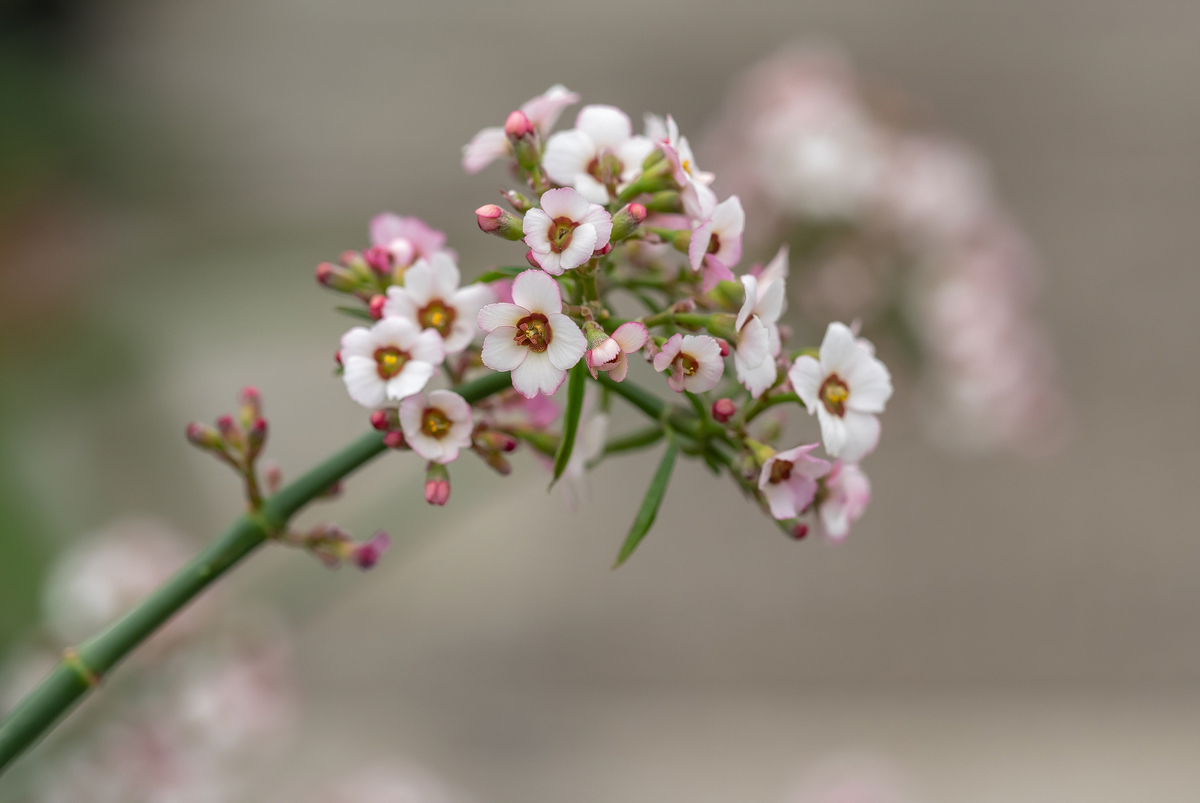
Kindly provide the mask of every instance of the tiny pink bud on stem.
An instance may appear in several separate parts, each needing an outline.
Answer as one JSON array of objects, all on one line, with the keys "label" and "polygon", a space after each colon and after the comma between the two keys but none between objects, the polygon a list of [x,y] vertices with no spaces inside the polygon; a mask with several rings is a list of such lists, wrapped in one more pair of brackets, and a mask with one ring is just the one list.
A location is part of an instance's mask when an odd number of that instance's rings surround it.
[{"label": "tiny pink bud on stem", "polygon": [[516,212],[523,214],[533,208],[535,204],[521,193],[514,190],[500,190],[501,194]]},{"label": "tiny pink bud on stem", "polygon": [[368,306],[368,312],[371,318],[375,320],[380,320],[383,316],[383,309],[387,300],[385,296],[380,294],[375,294],[370,300]]},{"label": "tiny pink bud on stem", "polygon": [[258,418],[252,424],[248,430],[246,435],[247,447],[247,457],[249,461],[253,461],[261,451],[265,443],[267,435],[268,424],[266,420],[262,418]]},{"label": "tiny pink bud on stem", "polygon": [[714,419],[721,423],[725,423],[729,421],[736,412],[736,407],[733,401],[728,398],[720,398],[713,403],[711,413]]},{"label": "tiny pink bud on stem", "polygon": [[444,506],[449,499],[451,490],[448,472],[443,464],[429,462],[427,469],[427,475],[424,492],[426,501],[431,505]]},{"label": "tiny pink bud on stem", "polygon": [[388,550],[391,544],[389,535],[381,531],[373,535],[370,539],[355,546],[351,558],[358,567],[364,570],[372,568]]},{"label": "tiny pink bud on stem", "polygon": [[392,255],[389,250],[381,246],[373,246],[362,252],[362,258],[371,269],[381,276],[390,276],[392,269]]},{"label": "tiny pink bud on stem", "polygon": [[619,242],[626,239],[635,233],[638,227],[645,219],[647,215],[647,208],[639,203],[630,203],[613,215],[612,221],[613,225],[610,242]]},{"label": "tiny pink bud on stem", "polygon": [[486,233],[493,234],[507,240],[514,241],[521,240],[524,236],[522,219],[494,204],[488,204],[480,207],[475,211],[479,228]]},{"label": "tiny pink bud on stem", "polygon": [[225,414],[219,417],[216,422],[217,430],[225,443],[241,451],[245,444],[243,433],[241,428],[232,415]]},{"label": "tiny pink bud on stem", "polygon": [[535,130],[531,122],[525,114],[519,110],[514,110],[507,118],[505,126],[505,134],[511,139],[519,139],[533,134]]},{"label": "tiny pink bud on stem", "polygon": [[219,433],[211,427],[197,422],[191,422],[186,429],[186,436],[189,442],[200,448],[213,451],[223,451],[223,444]]},{"label": "tiny pink bud on stem", "polygon": [[805,538],[809,531],[807,524],[801,523],[796,523],[792,529],[791,535],[796,540],[801,540]]},{"label": "tiny pink bud on stem", "polygon": [[383,442],[388,448],[397,449],[403,449],[407,448],[407,444],[404,438],[402,430],[391,430],[384,435]]},{"label": "tiny pink bud on stem", "polygon": [[371,424],[374,429],[381,431],[386,431],[399,428],[399,423],[398,410],[395,408],[381,408],[371,413],[370,420]]},{"label": "tiny pink bud on stem", "polygon": [[267,460],[262,463],[262,468],[265,488],[268,494],[274,494],[282,487],[283,475],[281,467],[277,461],[273,460]]},{"label": "tiny pink bud on stem", "polygon": [[316,267],[316,278],[319,283],[338,292],[350,293],[355,290],[356,282],[352,274],[344,268],[328,262],[323,262]]},{"label": "tiny pink bud on stem", "polygon": [[248,386],[243,389],[239,399],[239,419],[242,426],[248,428],[258,419],[262,416],[261,394],[255,386]]},{"label": "tiny pink bud on stem", "polygon": [[728,357],[731,352],[731,347],[727,340],[720,338],[716,338],[718,344],[720,348],[720,354],[722,358]]}]

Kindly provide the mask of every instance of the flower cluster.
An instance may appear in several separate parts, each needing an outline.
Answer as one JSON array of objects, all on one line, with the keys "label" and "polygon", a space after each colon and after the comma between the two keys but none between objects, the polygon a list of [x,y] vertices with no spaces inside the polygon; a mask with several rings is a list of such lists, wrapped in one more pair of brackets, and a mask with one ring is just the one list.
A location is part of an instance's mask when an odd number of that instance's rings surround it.
[{"label": "flower cluster", "polygon": [[1035,263],[1021,235],[994,195],[983,159],[968,146],[913,119],[899,92],[867,85],[837,53],[799,49],[778,55],[753,68],[731,95],[707,145],[721,171],[752,212],[748,240],[761,243],[786,231],[802,290],[799,297],[810,319],[862,319],[869,330],[899,339],[907,353],[917,353],[926,427],[935,441],[959,450],[1039,453],[1051,450],[1061,441],[1064,407],[1048,342],[1035,317]]},{"label": "flower cluster", "polygon": [[[555,480],[566,474],[571,498],[580,498],[582,474],[608,455],[668,440],[668,449],[621,555],[626,556],[652,522],[677,452],[699,457],[715,470],[725,472],[793,537],[808,532],[807,516],[840,539],[864,509],[870,489],[858,463],[879,441],[878,418],[891,392],[890,376],[871,348],[843,324],[831,324],[820,349],[788,350],[781,318],[786,309],[790,254],[784,246],[766,266],[754,265],[739,276],[747,217],[737,194],[720,198],[672,116],[647,115],[640,135],[626,113],[609,105],[584,105],[570,128],[554,131],[559,116],[580,97],[558,84],[513,111],[502,126],[483,129],[463,150],[463,168],[477,174],[495,160],[507,160],[523,187],[500,191],[506,205],[486,204],[475,211],[479,230],[522,246],[528,267],[500,266],[465,284],[443,234],[416,219],[384,214],[370,223],[371,246],[316,268],[320,283],[359,301],[347,311],[369,322],[345,333],[336,360],[349,396],[367,409],[386,446],[414,452],[428,462],[424,496],[430,504],[445,505],[450,497],[448,465],[470,450],[503,474],[512,469],[505,455],[522,442],[551,461]],[[775,452],[779,430],[755,418],[781,403],[803,408],[818,417],[822,441]],[[606,441],[609,397],[620,395],[653,418],[647,431]],[[683,395],[685,404],[670,404],[630,380],[639,353],[665,389]],[[330,530],[307,535],[310,549],[339,543]],[[547,399],[568,384],[559,427],[559,408]],[[483,394],[479,386],[492,371],[502,376]],[[597,408],[587,384],[599,384],[602,394]],[[829,460],[811,455],[822,443]]]}]

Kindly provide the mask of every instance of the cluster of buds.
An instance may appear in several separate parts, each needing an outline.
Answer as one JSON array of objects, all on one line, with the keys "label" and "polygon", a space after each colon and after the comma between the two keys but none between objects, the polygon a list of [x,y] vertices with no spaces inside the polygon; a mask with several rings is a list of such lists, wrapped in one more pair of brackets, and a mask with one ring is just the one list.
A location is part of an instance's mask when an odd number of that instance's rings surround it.
[{"label": "cluster of buds", "polygon": [[[240,393],[238,415],[224,414],[217,419],[214,427],[196,422],[190,423],[186,429],[187,439],[195,446],[211,453],[232,467],[244,480],[248,500],[253,508],[261,507],[263,497],[260,488],[256,463],[265,444],[268,426],[261,409],[261,395],[255,387],[249,385]],[[278,480],[273,477],[273,481],[276,485]]]},{"label": "cluster of buds", "polygon": [[390,536],[384,532],[378,532],[365,541],[355,542],[346,531],[334,524],[323,523],[304,533],[287,532],[282,538],[284,542],[308,551],[326,565],[335,568],[345,563],[349,563],[365,570],[373,567],[390,547]]},{"label": "cluster of buds", "polygon": [[[337,356],[349,397],[366,408],[388,447],[414,452],[427,462],[425,499],[443,506],[450,497],[449,465],[469,450],[503,475],[512,471],[507,455],[523,443],[552,463],[555,481],[565,474],[574,499],[584,472],[612,454],[667,440],[668,449],[621,555],[623,560],[646,532],[665,490],[677,452],[698,457],[716,471],[726,471],[790,536],[808,532],[807,516],[837,539],[862,512],[870,490],[858,463],[879,441],[878,417],[891,393],[890,376],[870,345],[841,323],[831,324],[820,347],[787,351],[784,311],[790,258],[785,246],[767,263],[738,274],[746,216],[737,194],[720,199],[672,117],[647,116],[643,133],[635,134],[629,116],[613,106],[584,105],[570,129],[554,131],[558,117],[580,97],[557,85],[510,114],[504,125],[482,130],[464,149],[463,168],[472,174],[503,158],[523,186],[500,191],[507,208],[489,202],[474,211],[481,231],[522,246],[529,267],[497,267],[464,284],[454,252],[446,249],[444,235],[416,219],[384,214],[371,221],[371,247],[317,267],[320,283],[357,301],[344,311],[372,322],[347,331]],[[819,416],[822,441],[775,451],[782,428],[759,413],[786,404]],[[649,430],[606,441],[609,396],[622,396],[654,419]],[[467,399],[452,388],[489,371],[507,373],[513,389],[497,396]],[[686,404],[667,404],[629,379],[639,352],[667,391],[679,393]],[[632,318],[615,306],[617,295],[637,301],[645,310]],[[597,413],[586,391],[587,383],[599,384],[604,395]],[[548,401],[569,380],[564,410]],[[823,444],[828,460],[809,455]]]}]

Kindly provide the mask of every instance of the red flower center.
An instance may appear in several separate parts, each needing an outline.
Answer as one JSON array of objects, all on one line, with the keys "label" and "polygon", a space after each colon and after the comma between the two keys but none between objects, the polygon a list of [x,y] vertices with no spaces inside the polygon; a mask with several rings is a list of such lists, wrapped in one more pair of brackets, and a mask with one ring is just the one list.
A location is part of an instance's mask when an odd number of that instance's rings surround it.
[{"label": "red flower center", "polygon": [[794,463],[789,461],[781,460],[776,460],[772,466],[769,482],[772,484],[778,484],[789,480]]},{"label": "red flower center", "polygon": [[819,390],[819,397],[829,412],[840,417],[844,415],[845,409],[845,403],[851,393],[847,384],[836,374],[830,374],[824,381]]},{"label": "red flower center", "polygon": [[440,408],[425,408],[422,416],[421,431],[428,436],[439,439],[445,436],[453,424]]},{"label": "red flower center", "polygon": [[568,247],[572,240],[573,232],[577,225],[574,221],[566,217],[557,217],[547,231],[551,249],[554,253],[560,253]]},{"label": "red flower center", "polygon": [[388,380],[396,376],[402,371],[410,356],[396,347],[389,346],[376,349],[374,356],[377,366],[377,373],[381,379]]},{"label": "red flower center", "polygon": [[452,307],[447,306],[441,299],[432,299],[429,304],[418,311],[417,316],[423,328],[436,330],[444,337],[448,336],[456,316],[456,310]]},{"label": "red flower center", "polygon": [[526,346],[535,353],[542,353],[547,349],[552,339],[552,331],[546,316],[540,313],[533,313],[517,322],[517,332],[513,341],[520,345]]}]

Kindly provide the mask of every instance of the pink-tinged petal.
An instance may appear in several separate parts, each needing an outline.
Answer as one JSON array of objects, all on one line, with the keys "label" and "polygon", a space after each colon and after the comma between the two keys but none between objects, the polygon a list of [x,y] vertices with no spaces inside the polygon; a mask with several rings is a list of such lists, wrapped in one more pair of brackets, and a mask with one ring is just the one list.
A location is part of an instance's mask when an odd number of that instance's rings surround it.
[{"label": "pink-tinged petal", "polygon": [[750,391],[752,397],[757,399],[776,382],[777,375],[777,367],[774,360],[769,358],[763,360],[756,366],[748,366],[735,352],[735,366],[739,382]]},{"label": "pink-tinged petal", "polygon": [[597,149],[609,148],[615,152],[631,137],[632,125],[629,116],[614,106],[595,104],[583,107],[578,114],[575,128],[584,131],[596,145]]},{"label": "pink-tinged petal", "polygon": [[753,316],[739,332],[736,353],[741,362],[749,368],[755,367],[770,357],[769,350],[769,338],[766,328],[757,316]]},{"label": "pink-tinged petal", "polygon": [[393,241],[402,237],[401,232],[403,228],[400,217],[390,212],[385,212],[374,217],[370,222],[369,230],[371,243],[375,246],[388,247]]},{"label": "pink-tinged petal", "polygon": [[789,259],[789,246],[785,243],[779,249],[774,258],[763,268],[758,277],[761,283],[765,285],[780,279],[786,280],[790,274]]},{"label": "pink-tinged petal", "polygon": [[403,350],[407,350],[414,345],[421,331],[420,327],[413,321],[406,317],[384,317],[372,327],[372,335],[377,345],[390,345],[398,347]]},{"label": "pink-tinged petal", "polygon": [[594,248],[601,248],[610,242],[613,223],[611,216],[603,207],[596,203],[591,203],[587,213],[578,221],[582,224],[588,224],[593,226],[596,232],[596,240]]},{"label": "pink-tinged petal", "polygon": [[427,406],[425,398],[420,395],[412,395],[402,400],[398,409],[398,415],[403,433],[410,442],[422,434],[421,427],[424,410]]},{"label": "pink-tinged petal", "polygon": [[548,177],[556,183],[569,187],[574,184],[577,176],[586,175],[589,163],[596,157],[597,151],[595,143],[584,132],[573,130],[557,132],[548,139],[542,161],[542,166]]},{"label": "pink-tinged petal", "polygon": [[619,325],[611,336],[620,346],[625,353],[634,353],[641,349],[645,344],[649,336],[647,328],[639,322],[632,321]]},{"label": "pink-tinged petal", "polygon": [[689,244],[688,255],[690,264],[693,271],[699,271],[710,246],[713,229],[713,223],[708,219],[694,229]]},{"label": "pink-tinged petal", "polygon": [[564,217],[576,222],[581,221],[590,211],[590,203],[575,190],[569,187],[548,190],[542,195],[540,202],[543,212],[552,219]]},{"label": "pink-tinged petal", "polygon": [[568,317],[560,313],[549,313],[547,317],[552,332],[551,341],[545,353],[549,356],[550,361],[557,369],[566,370],[575,365],[584,355],[587,350],[587,340],[575,323]]},{"label": "pink-tinged petal", "polygon": [[[767,502],[772,517],[780,521],[795,518],[799,513],[792,490],[784,483],[759,485],[763,495]],[[769,462],[762,467],[764,472],[768,471],[768,466],[773,464]]]},{"label": "pink-tinged petal", "polygon": [[372,358],[356,355],[343,358],[343,381],[352,400],[367,408],[377,408],[386,401],[386,389],[384,381],[378,375],[376,361]]},{"label": "pink-tinged petal", "polygon": [[881,428],[877,417],[873,415],[847,410],[842,419],[845,426],[846,438],[843,446],[836,456],[847,462],[857,462],[874,450],[878,443]]},{"label": "pink-tinged petal", "polygon": [[512,283],[512,279],[500,279],[488,284],[489,289],[494,293],[496,302],[512,303],[512,298],[511,293]]},{"label": "pink-tinged petal", "polygon": [[424,307],[433,298],[439,297],[436,286],[436,281],[428,260],[418,259],[404,274],[404,287],[414,304],[417,308]]},{"label": "pink-tinged petal", "polygon": [[614,382],[622,382],[628,373],[628,355],[623,351],[619,356],[615,365],[608,369],[610,377]]},{"label": "pink-tinged petal", "polygon": [[444,249],[447,236],[442,232],[431,227],[418,217],[398,217],[398,238],[406,239],[415,247],[417,256],[427,258]]},{"label": "pink-tinged petal", "polygon": [[777,322],[783,311],[785,295],[785,282],[781,278],[766,284],[761,283],[761,276],[758,288],[758,299],[754,308],[755,313],[767,324],[773,324]]},{"label": "pink-tinged petal", "polygon": [[681,372],[677,372],[673,370],[668,374],[667,381],[668,387],[672,390],[678,393],[684,392],[687,388],[686,383],[686,379]]},{"label": "pink-tinged petal", "polygon": [[547,315],[561,312],[562,308],[561,294],[559,286],[553,278],[542,270],[528,270],[519,274],[514,280],[512,291],[515,304],[530,311]]},{"label": "pink-tinged petal", "polygon": [[543,271],[552,276],[560,276],[566,271],[562,265],[561,254],[550,251],[548,252],[540,252],[532,250],[528,253],[529,258]]},{"label": "pink-tinged petal", "polygon": [[634,136],[621,145],[616,154],[622,165],[623,169],[620,177],[623,182],[630,182],[642,173],[642,166],[644,161],[658,146],[648,138],[640,136]]},{"label": "pink-tinged petal", "polygon": [[745,298],[737,316],[735,324],[735,329],[740,330],[753,313],[756,305],[758,292],[758,285],[756,277],[752,275],[743,275],[740,279],[743,286]]},{"label": "pink-tinged petal", "polygon": [[478,132],[469,143],[463,146],[462,155],[462,167],[467,174],[478,174],[496,159],[504,157],[511,153],[511,147],[503,127],[489,127]]},{"label": "pink-tinged petal", "polygon": [[532,249],[537,252],[550,252],[549,230],[554,224],[553,219],[542,210],[534,208],[528,211],[523,220],[524,242]]},{"label": "pink-tinged petal", "polygon": [[530,352],[527,346],[518,345],[514,339],[518,330],[512,326],[501,326],[492,331],[484,340],[481,357],[484,364],[493,370],[502,372],[514,370],[524,361]]},{"label": "pink-tinged petal", "polygon": [[523,307],[511,303],[497,302],[483,307],[478,314],[477,322],[480,329],[490,332],[499,327],[515,327],[520,320],[528,315],[529,311]]},{"label": "pink-tinged petal", "polygon": [[670,337],[662,346],[659,351],[654,357],[653,362],[654,369],[658,372],[662,372],[668,368],[678,355],[682,347],[683,336],[680,334],[675,334]]},{"label": "pink-tinged petal", "polygon": [[435,366],[441,364],[445,358],[445,351],[442,337],[436,329],[424,329],[420,333],[409,350],[412,359],[428,363]]},{"label": "pink-tinged petal", "polygon": [[460,353],[473,341],[479,330],[473,317],[460,317],[452,323],[450,331],[443,339],[444,352],[448,355],[452,355]]},{"label": "pink-tinged petal", "polygon": [[734,281],[736,277],[727,265],[713,255],[707,255],[704,260],[704,271],[701,288],[703,294],[710,292],[722,281]]},{"label": "pink-tinged petal", "polygon": [[807,355],[802,355],[796,359],[788,374],[789,381],[811,415],[819,405],[819,391],[825,377],[821,366],[816,359]]},{"label": "pink-tinged petal", "polygon": [[821,365],[825,372],[841,374],[850,370],[861,353],[855,336],[848,326],[839,322],[831,322],[828,327],[819,351]]},{"label": "pink-tinged petal", "polygon": [[600,366],[613,361],[622,353],[620,344],[613,338],[609,337],[588,352],[589,364]]},{"label": "pink-tinged petal", "polygon": [[828,473],[831,467],[828,461],[810,456],[811,452],[815,450],[820,444],[814,443],[799,446],[777,453],[776,458],[780,460],[785,460],[793,463],[792,473],[801,475],[814,480]]},{"label": "pink-tinged petal", "polygon": [[418,308],[405,288],[397,286],[388,287],[386,298],[382,311],[384,317],[403,317],[415,321]]},{"label": "pink-tinged petal", "polygon": [[721,360],[721,348],[716,339],[708,335],[684,335],[681,342],[681,351],[691,355],[701,363]]},{"label": "pink-tinged petal", "polygon": [[738,196],[734,195],[716,205],[712,213],[711,218],[714,224],[714,228],[724,239],[730,236],[740,238],[745,228],[745,214]]},{"label": "pink-tinged petal", "polygon": [[471,421],[472,411],[468,402],[460,395],[453,391],[445,389],[439,389],[428,394],[428,405],[441,409],[448,419],[453,422]]},{"label": "pink-tinged petal", "polygon": [[658,142],[669,140],[669,133],[666,121],[661,116],[648,112],[643,115],[643,127],[644,136],[657,143]]},{"label": "pink-tinged petal", "polygon": [[562,111],[567,107],[579,101],[581,97],[576,93],[572,92],[561,84],[555,84],[542,94],[531,99],[521,106],[521,110],[543,137],[556,123]]},{"label": "pink-tinged petal", "polygon": [[719,357],[715,360],[700,361],[696,373],[684,380],[685,388],[694,393],[702,393],[713,389],[719,382],[723,374],[725,366],[724,361]]},{"label": "pink-tinged petal", "polygon": [[822,434],[822,440],[826,453],[833,457],[837,458],[841,456],[849,437],[846,426],[845,419],[829,412],[823,405],[818,405],[816,411]]},{"label": "pink-tinged petal", "polygon": [[696,222],[709,219],[718,203],[715,193],[706,185],[693,181],[683,187],[680,198],[685,213]]},{"label": "pink-tinged petal", "polygon": [[555,367],[550,360],[548,351],[540,354],[529,351],[528,357],[512,372],[513,388],[527,398],[532,398],[539,393],[549,396],[554,394],[565,379],[566,371]]},{"label": "pink-tinged petal", "polygon": [[372,360],[377,345],[371,331],[364,327],[354,327],[345,333],[341,339],[341,349],[339,353],[343,362],[354,356],[364,357]]},{"label": "pink-tinged petal", "polygon": [[576,175],[573,185],[574,189],[588,201],[593,204],[608,204],[610,196],[606,186],[587,173],[581,173]]},{"label": "pink-tinged petal", "polygon": [[877,359],[867,355],[864,350],[862,357],[849,369],[844,377],[850,389],[850,395],[845,404],[849,409],[864,413],[881,413],[893,392],[893,388],[890,375],[885,365]]},{"label": "pink-tinged petal", "polygon": [[387,397],[392,400],[399,400],[420,392],[432,377],[436,369],[431,363],[415,360],[411,360],[404,365],[399,374],[387,381]]},{"label": "pink-tinged petal", "polygon": [[560,264],[564,270],[576,268],[588,262],[597,246],[597,235],[595,227],[590,224],[583,224],[578,226],[573,230],[570,244],[560,254]]},{"label": "pink-tinged petal", "polygon": [[784,483],[792,494],[794,506],[797,513],[802,512],[813,500],[819,485],[815,480],[800,474],[793,472],[789,480]]}]

